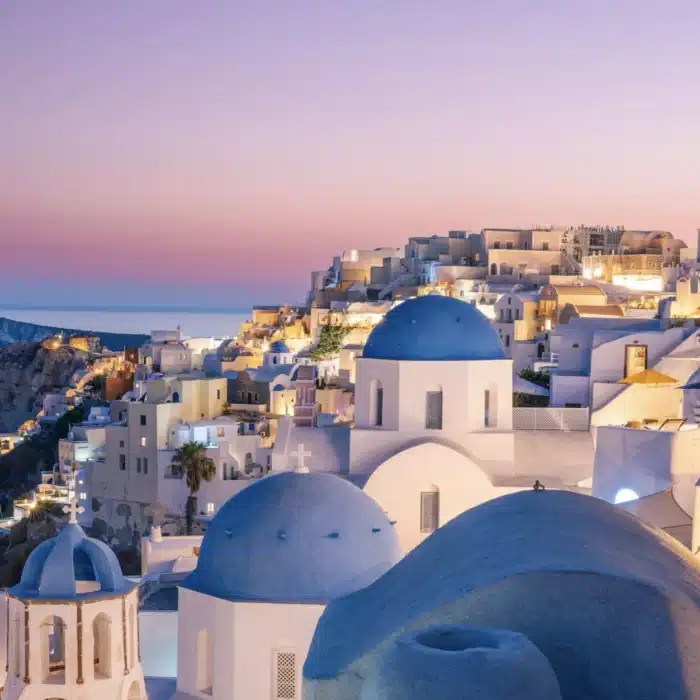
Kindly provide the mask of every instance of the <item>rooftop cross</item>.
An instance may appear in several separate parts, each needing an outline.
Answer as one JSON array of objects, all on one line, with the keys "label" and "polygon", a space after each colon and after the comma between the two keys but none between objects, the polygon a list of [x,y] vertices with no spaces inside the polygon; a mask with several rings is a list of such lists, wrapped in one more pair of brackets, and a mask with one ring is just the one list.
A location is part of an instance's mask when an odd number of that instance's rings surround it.
[{"label": "rooftop cross", "polygon": [[290,456],[296,459],[296,466],[294,470],[297,473],[308,473],[309,471],[308,467],[305,464],[305,458],[311,457],[311,452],[304,449],[304,445],[301,443],[297,445],[296,451],[290,453]]},{"label": "rooftop cross", "polygon": [[77,516],[86,511],[83,507],[78,505],[76,496],[74,491],[73,494],[69,501],[69,505],[63,507],[63,513],[70,513],[69,523],[74,524],[78,524]]}]

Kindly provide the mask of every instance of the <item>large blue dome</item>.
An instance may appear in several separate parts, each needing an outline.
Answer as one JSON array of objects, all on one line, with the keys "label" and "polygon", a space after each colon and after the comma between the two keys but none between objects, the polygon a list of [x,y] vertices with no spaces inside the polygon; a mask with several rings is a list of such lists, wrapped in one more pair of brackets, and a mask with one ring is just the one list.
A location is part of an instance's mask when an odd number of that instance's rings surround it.
[{"label": "large blue dome", "polygon": [[474,305],[453,298],[436,295],[429,295],[408,300],[391,310],[375,328],[370,335],[363,351],[363,358],[394,360],[425,361],[452,361],[504,359],[505,355],[498,334],[489,321]]},{"label": "large blue dome", "polygon": [[[125,579],[116,556],[105,543],[87,537],[80,525],[69,523],[61,531],[57,537],[44,541],[31,553],[24,566],[20,582],[9,591],[18,598],[59,600],[98,596],[106,594],[124,594],[133,588],[134,584]],[[87,582],[97,585],[88,586],[85,593],[80,584]]]},{"label": "large blue dome", "polygon": [[353,484],[332,474],[284,472],[263,478],[240,492],[226,503],[212,521],[203,540],[197,566],[184,583],[184,587],[226,600],[259,600],[281,602],[308,601],[322,602],[356,591],[374,582],[400,559],[400,548],[394,528],[378,504]]}]

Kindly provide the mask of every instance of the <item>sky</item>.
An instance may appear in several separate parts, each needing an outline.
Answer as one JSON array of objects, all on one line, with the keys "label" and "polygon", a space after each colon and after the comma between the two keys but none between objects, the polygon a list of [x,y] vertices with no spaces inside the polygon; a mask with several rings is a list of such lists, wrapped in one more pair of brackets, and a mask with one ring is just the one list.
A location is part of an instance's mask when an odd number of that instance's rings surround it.
[{"label": "sky", "polygon": [[541,224],[610,224],[669,230],[694,246],[700,221],[700,3],[695,0],[156,0],[0,0],[0,306],[4,303],[184,304],[229,307],[303,299],[312,269],[325,268],[344,249],[404,244],[408,237],[464,229]]}]

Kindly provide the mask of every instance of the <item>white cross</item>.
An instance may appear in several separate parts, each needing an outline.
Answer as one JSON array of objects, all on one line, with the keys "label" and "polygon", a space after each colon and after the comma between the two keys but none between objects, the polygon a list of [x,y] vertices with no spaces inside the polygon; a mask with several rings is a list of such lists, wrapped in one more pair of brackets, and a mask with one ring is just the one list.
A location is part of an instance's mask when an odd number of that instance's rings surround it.
[{"label": "white cross", "polygon": [[308,467],[304,463],[306,457],[311,457],[312,453],[309,451],[304,449],[304,445],[300,443],[297,447],[296,451],[290,453],[290,456],[296,459],[297,464],[294,471],[298,473],[308,473],[309,471]]},{"label": "white cross", "polygon": [[70,517],[69,522],[72,524],[78,524],[77,516],[85,512],[85,509],[77,504],[77,500],[74,491],[73,495],[69,502],[71,504],[63,507],[63,513],[70,513]]}]

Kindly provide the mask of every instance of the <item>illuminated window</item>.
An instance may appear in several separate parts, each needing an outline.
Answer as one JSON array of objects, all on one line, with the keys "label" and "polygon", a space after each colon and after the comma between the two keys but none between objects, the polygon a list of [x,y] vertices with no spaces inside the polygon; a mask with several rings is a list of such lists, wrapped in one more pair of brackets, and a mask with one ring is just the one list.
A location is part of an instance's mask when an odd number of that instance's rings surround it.
[{"label": "illuminated window", "polygon": [[206,504],[206,512],[209,516],[215,512],[215,504],[210,502]]},{"label": "illuminated window", "polygon": [[421,492],[421,496],[420,505],[421,509],[420,514],[420,529],[421,533],[431,533],[438,529],[439,525],[439,490],[436,488],[430,491]]},{"label": "illuminated window", "polygon": [[141,447],[147,447],[147,438],[144,436],[143,435],[140,439],[140,443]]}]

